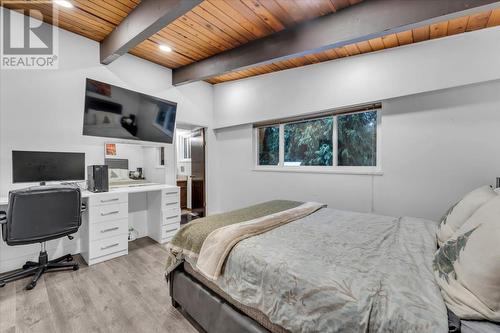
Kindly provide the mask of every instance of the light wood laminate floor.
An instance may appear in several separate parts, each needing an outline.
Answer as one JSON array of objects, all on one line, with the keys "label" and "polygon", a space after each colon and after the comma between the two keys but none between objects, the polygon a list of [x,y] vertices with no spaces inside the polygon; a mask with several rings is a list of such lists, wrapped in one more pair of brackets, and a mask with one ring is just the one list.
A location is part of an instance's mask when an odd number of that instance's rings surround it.
[{"label": "light wood laminate floor", "polygon": [[41,333],[48,332],[59,332],[63,333],[76,332],[137,332],[144,333],[151,332],[184,333],[197,332],[179,312],[171,306],[164,274],[167,252],[162,246],[147,238],[142,238],[129,244],[129,254],[118,258],[88,267],[78,255],[74,258],[80,262],[80,270],[47,273],[40,279],[36,288],[30,291],[23,290],[29,279],[24,279],[12,282],[0,289],[0,333],[27,332]]}]

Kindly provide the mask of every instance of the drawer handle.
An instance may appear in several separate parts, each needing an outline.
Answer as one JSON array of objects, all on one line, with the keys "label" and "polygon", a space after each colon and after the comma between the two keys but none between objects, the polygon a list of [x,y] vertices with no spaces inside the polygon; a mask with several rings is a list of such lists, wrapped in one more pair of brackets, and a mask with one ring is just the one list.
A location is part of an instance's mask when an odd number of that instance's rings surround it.
[{"label": "drawer handle", "polygon": [[103,199],[99,200],[102,202],[100,203],[105,203],[110,202],[119,201],[119,198],[111,198],[113,199],[101,200]]},{"label": "drawer handle", "polygon": [[166,217],[167,221],[169,219],[173,219],[178,218],[178,215],[174,216],[172,216]]},{"label": "drawer handle", "polygon": [[110,245],[102,247],[101,246],[101,250],[103,250],[118,246],[119,244],[120,243],[115,243]]},{"label": "drawer handle", "polygon": [[171,203],[166,203],[166,206],[177,205],[178,203],[179,202],[175,202]]},{"label": "drawer handle", "polygon": [[119,227],[114,227],[106,229],[99,231],[102,233],[104,233],[114,231],[119,229]]},{"label": "drawer handle", "polygon": [[113,211],[111,212],[105,213],[101,213],[101,216],[106,216],[110,215],[117,214],[120,212],[118,211]]},{"label": "drawer handle", "polygon": [[166,192],[165,195],[169,195],[176,194],[179,192]]},{"label": "drawer handle", "polygon": [[175,231],[178,229],[176,228],[168,230],[166,230],[165,233],[169,233],[170,232]]}]

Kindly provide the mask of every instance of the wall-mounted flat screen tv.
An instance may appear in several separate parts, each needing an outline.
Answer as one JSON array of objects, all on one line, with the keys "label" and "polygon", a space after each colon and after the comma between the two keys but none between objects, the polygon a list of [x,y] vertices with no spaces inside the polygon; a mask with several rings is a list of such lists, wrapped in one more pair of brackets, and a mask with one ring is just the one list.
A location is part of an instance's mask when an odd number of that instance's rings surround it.
[{"label": "wall-mounted flat screen tv", "polygon": [[161,143],[172,143],[174,134],[177,103],[133,91],[95,80],[87,79],[86,84],[85,106],[84,113],[83,135],[154,142]]}]

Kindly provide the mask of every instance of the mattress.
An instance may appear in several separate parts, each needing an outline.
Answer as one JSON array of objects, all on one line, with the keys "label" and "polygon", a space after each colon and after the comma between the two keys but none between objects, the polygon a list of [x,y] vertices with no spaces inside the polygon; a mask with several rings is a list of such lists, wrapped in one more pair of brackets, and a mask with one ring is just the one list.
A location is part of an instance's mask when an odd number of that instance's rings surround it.
[{"label": "mattress", "polygon": [[[404,217],[400,218],[327,209],[322,210],[271,231],[240,241],[230,252],[223,267],[222,275],[216,279],[204,276],[186,261],[183,265],[184,273],[192,282],[224,300],[240,311],[241,323],[251,319],[262,326],[258,331],[265,329],[273,333],[308,332],[383,332],[387,331],[416,332],[448,332],[446,309],[432,272],[432,260],[435,249],[435,234],[437,223],[423,219]],[[485,322],[462,321],[462,332],[500,332],[499,324]],[[188,292],[185,299],[188,305],[192,296]],[[190,233],[186,231],[187,242],[191,241]],[[207,319],[208,312],[200,317]]]},{"label": "mattress", "polygon": [[404,217],[393,217],[336,210],[324,208],[313,214],[262,234],[240,241],[232,250],[226,260],[222,275],[214,281],[219,293],[243,311],[273,331],[277,331],[277,327],[271,327],[262,318],[266,317],[273,324],[291,332],[409,332],[448,332],[446,308],[432,271],[432,261],[436,246],[435,234],[437,226],[436,222],[423,219]]},{"label": "mattress", "polygon": [[[290,333],[289,331],[279,326],[272,323],[268,318],[268,317],[258,310],[246,306],[231,298],[228,294],[223,291],[214,283],[205,278],[205,277],[193,269],[190,264],[184,263],[183,267],[184,271],[217,295],[250,318],[272,333]],[[472,321],[462,320],[459,328],[449,332],[474,333],[500,333],[500,324],[482,321]],[[459,322],[461,321],[457,318]]]},{"label": "mattress", "polygon": [[232,298],[215,284],[207,279],[201,274],[194,270],[190,264],[184,261],[183,267],[186,272],[197,280],[220,297],[225,300],[243,313],[257,322],[272,333],[290,333],[289,331],[278,325],[272,323],[267,316],[260,311],[254,308],[249,307],[242,304]]}]

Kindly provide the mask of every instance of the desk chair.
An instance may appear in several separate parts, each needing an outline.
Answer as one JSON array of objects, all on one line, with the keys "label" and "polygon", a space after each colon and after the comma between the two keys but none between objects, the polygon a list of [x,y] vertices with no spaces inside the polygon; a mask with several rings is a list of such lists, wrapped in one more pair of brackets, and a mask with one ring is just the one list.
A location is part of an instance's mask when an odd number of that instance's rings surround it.
[{"label": "desk chair", "polygon": [[81,223],[81,216],[82,210],[81,193],[78,188],[70,186],[38,186],[25,189],[12,191],[9,194],[8,212],[0,212],[0,224],[2,231],[3,240],[10,246],[40,243],[41,247],[38,262],[27,261],[21,270],[0,277],[0,288],[8,282],[29,276],[34,275],[30,283],[26,287],[27,291],[33,289],[44,272],[57,269],[71,268],[78,271],[79,267],[70,254],[53,260],[48,260],[46,249],[46,241],[68,236],[72,240],[71,234],[76,233]]}]

